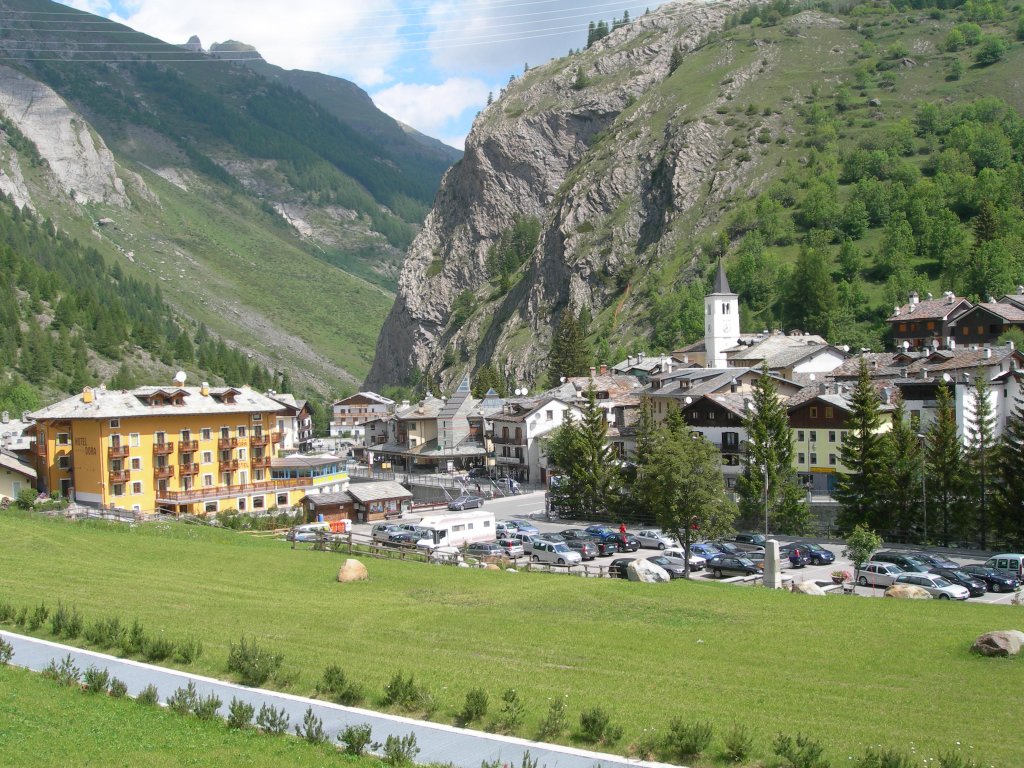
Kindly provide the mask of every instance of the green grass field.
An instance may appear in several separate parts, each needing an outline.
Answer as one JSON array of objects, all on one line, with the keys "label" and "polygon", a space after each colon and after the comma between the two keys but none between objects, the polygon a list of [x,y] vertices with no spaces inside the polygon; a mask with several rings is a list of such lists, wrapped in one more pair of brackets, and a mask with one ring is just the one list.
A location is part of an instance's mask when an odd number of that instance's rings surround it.
[{"label": "green grass field", "polygon": [[345,765],[351,768],[372,768],[381,764],[377,759],[342,756],[332,747],[310,745],[296,738],[277,738],[252,731],[232,731],[221,721],[204,722],[194,717],[182,717],[164,709],[137,704],[132,700],[85,694],[80,689],[63,688],[37,674],[14,668],[0,668],[0,765],[21,768],[141,766],[154,768],[189,765],[268,767],[286,765],[298,768]]},{"label": "green grass field", "polygon": [[538,574],[513,574],[370,560],[370,581],[340,586],[334,579],[343,557],[225,531],[172,524],[157,524],[132,528],[41,519],[5,513],[0,518],[0,598],[18,605],[74,603],[88,622],[110,614],[141,621],[148,632],[202,637],[204,654],[190,669],[224,678],[228,645],[247,632],[283,654],[293,693],[310,694],[325,665],[336,662],[364,687],[374,703],[395,672],[411,673],[440,700],[435,719],[452,722],[470,688],[487,688],[494,709],[502,691],[513,685],[526,703],[527,717],[519,735],[533,737],[550,697],[567,695],[572,725],[585,707],[602,706],[625,728],[622,751],[650,728],[663,729],[672,717],[713,720],[719,735],[740,721],[757,733],[756,759],[768,759],[775,734],[804,732],[824,743],[835,766],[873,745],[915,750],[918,757],[934,757],[961,742],[987,765],[1014,766],[1024,754],[1024,740],[1013,703],[1024,681],[1024,662],[973,657],[967,650],[975,636],[990,629],[1024,629],[1024,608],[834,597],[822,599],[720,584],[688,583],[649,585]]}]

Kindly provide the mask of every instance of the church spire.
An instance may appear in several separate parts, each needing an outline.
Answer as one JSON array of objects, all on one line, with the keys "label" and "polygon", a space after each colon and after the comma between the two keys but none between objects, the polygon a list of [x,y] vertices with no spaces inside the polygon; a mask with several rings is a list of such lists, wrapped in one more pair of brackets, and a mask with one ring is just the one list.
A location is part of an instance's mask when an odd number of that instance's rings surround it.
[{"label": "church spire", "polygon": [[731,294],[732,292],[730,288],[722,259],[719,258],[718,263],[718,267],[713,286],[713,294]]}]

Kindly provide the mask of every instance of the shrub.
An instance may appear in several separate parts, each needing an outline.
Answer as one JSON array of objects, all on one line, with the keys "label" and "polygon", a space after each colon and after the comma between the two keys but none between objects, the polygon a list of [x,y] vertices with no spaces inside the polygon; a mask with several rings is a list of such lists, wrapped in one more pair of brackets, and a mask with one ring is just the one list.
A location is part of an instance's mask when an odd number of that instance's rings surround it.
[{"label": "shrub", "polygon": [[140,655],[143,651],[146,641],[144,628],[136,618],[127,632],[122,635],[121,640],[121,648],[123,653],[130,656],[135,655]]},{"label": "shrub", "polygon": [[822,756],[823,748],[819,743],[801,734],[797,735],[795,739],[783,734],[779,734],[774,743],[774,754],[784,759],[782,765],[788,768],[829,768],[830,764],[828,760]]},{"label": "shrub", "polygon": [[149,684],[137,695],[135,699],[137,703],[149,706],[155,706],[159,701],[159,696],[158,691],[155,685]]},{"label": "shrub", "polygon": [[126,696],[128,691],[126,683],[115,677],[111,679],[109,687],[109,695],[114,698],[122,698]]},{"label": "shrub", "polygon": [[599,707],[594,707],[584,710],[580,715],[580,736],[585,740],[591,742],[597,742],[601,741],[610,722],[610,718],[607,712]]},{"label": "shrub", "polygon": [[219,697],[212,693],[207,696],[198,699],[195,704],[192,711],[199,719],[206,720],[212,720],[218,717],[219,710],[223,702]]},{"label": "shrub", "polygon": [[316,688],[317,694],[321,694],[336,703],[348,706],[355,706],[362,702],[364,695],[360,686],[348,679],[344,671],[338,665],[329,665],[325,669],[321,679]]},{"label": "shrub", "polygon": [[413,764],[413,760],[420,751],[416,743],[415,733],[411,733],[404,737],[388,736],[385,743],[383,753],[383,761],[386,766],[408,766]]},{"label": "shrub", "polygon": [[166,701],[167,707],[178,714],[185,715],[192,713],[198,704],[198,695],[194,683],[191,680],[186,687],[179,687]]},{"label": "shrub", "polygon": [[9,664],[14,654],[13,646],[8,642],[2,638],[0,638],[0,665],[5,665]]},{"label": "shrub", "polygon": [[502,705],[501,710],[494,723],[494,730],[501,733],[511,734],[515,732],[521,724],[524,716],[524,707],[515,689],[510,687],[502,693]]},{"label": "shrub", "polygon": [[263,704],[260,709],[256,721],[258,727],[265,732],[274,735],[281,735],[287,732],[289,721],[290,719],[284,709],[279,710],[274,707]]},{"label": "shrub", "polygon": [[251,704],[233,697],[229,705],[227,724],[228,728],[241,730],[250,728],[255,713],[255,709]]},{"label": "shrub", "polygon": [[0,623],[9,623],[13,621],[16,614],[16,610],[11,602],[4,600],[0,600]]},{"label": "shrub", "polygon": [[986,35],[982,40],[980,45],[974,54],[974,59],[977,64],[981,66],[988,66],[999,62],[1005,55],[1007,48],[1006,42],[1002,38],[992,35]]},{"label": "shrub", "polygon": [[274,653],[264,648],[260,647],[255,638],[248,642],[243,634],[239,643],[232,643],[229,650],[227,670],[238,674],[242,684],[250,687],[262,685],[279,670],[283,660],[283,655]]},{"label": "shrub", "polygon": [[665,743],[666,749],[676,756],[681,758],[701,755],[710,745],[713,735],[713,727],[711,723],[706,721],[699,721],[691,723],[684,722],[679,718],[674,718],[669,725]]},{"label": "shrub", "polygon": [[315,715],[310,704],[305,712],[302,726],[296,724],[294,728],[296,735],[313,744],[320,744],[326,742],[328,738],[326,733],[323,728],[322,720]]},{"label": "shrub", "polygon": [[104,648],[109,648],[121,645],[125,634],[125,630],[118,617],[109,617],[97,620],[84,629],[83,636],[86,641],[94,645]]},{"label": "shrub", "polygon": [[27,606],[22,606],[15,617],[14,621],[17,626],[24,626],[27,622],[28,614],[28,610]]},{"label": "shrub", "polygon": [[338,740],[343,745],[345,754],[360,756],[364,754],[367,748],[371,746],[372,734],[371,726],[367,723],[345,727],[338,736]]},{"label": "shrub", "polygon": [[174,642],[174,660],[183,664],[190,664],[197,660],[202,654],[202,643],[198,638],[190,637]]},{"label": "shrub", "polygon": [[412,674],[406,678],[398,671],[385,686],[383,702],[385,706],[396,706],[403,709],[412,710],[417,708],[419,699],[419,693]]},{"label": "shrub", "polygon": [[152,662],[162,661],[173,655],[175,650],[175,643],[168,638],[154,636],[145,638],[142,650],[142,655],[147,661]]},{"label": "shrub", "polygon": [[542,741],[549,741],[558,738],[564,731],[566,727],[566,704],[565,697],[557,696],[551,699],[547,713],[541,722],[539,727],[537,740]]},{"label": "shrub", "polygon": [[35,631],[46,622],[49,616],[50,612],[46,605],[40,602],[40,605],[35,608],[28,618],[27,626],[30,631]]},{"label": "shrub", "polygon": [[[512,768],[512,764],[504,762],[499,758],[492,761],[483,760],[480,768]],[[538,759],[531,757],[529,750],[522,755],[521,768],[538,768]]]},{"label": "shrub", "polygon": [[917,764],[905,752],[885,748],[877,750],[869,747],[856,765],[859,768],[912,768]]},{"label": "shrub", "polygon": [[53,680],[61,685],[69,687],[80,684],[81,674],[81,670],[75,665],[71,655],[67,654],[61,661],[59,666],[53,658],[43,672],[43,676]]},{"label": "shrub", "polygon": [[464,724],[468,724],[481,719],[486,715],[488,706],[488,695],[485,690],[478,688],[467,692],[463,708],[459,715],[459,720]]},{"label": "shrub", "polygon": [[938,759],[939,768],[980,768],[979,764],[972,758],[965,757],[959,752],[948,752],[940,755]]},{"label": "shrub", "polygon": [[107,693],[110,677],[107,669],[100,669],[90,665],[85,671],[82,678],[85,690],[90,693]]},{"label": "shrub", "polygon": [[69,639],[77,638],[82,632],[82,618],[77,609],[73,607],[69,609],[59,601],[58,606],[50,617],[50,633],[56,637],[65,637]]},{"label": "shrub", "polygon": [[751,754],[753,746],[753,738],[748,729],[743,723],[735,723],[731,731],[724,736],[724,753],[727,758],[733,762],[743,762]]}]

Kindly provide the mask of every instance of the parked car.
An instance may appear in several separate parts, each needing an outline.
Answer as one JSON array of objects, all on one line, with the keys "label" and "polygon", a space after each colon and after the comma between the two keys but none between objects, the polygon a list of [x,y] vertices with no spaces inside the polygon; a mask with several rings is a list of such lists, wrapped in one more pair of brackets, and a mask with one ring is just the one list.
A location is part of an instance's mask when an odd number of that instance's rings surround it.
[{"label": "parked car", "polygon": [[[802,543],[795,542],[783,545],[779,548],[780,560],[783,563],[788,562],[796,567],[803,567],[811,563],[810,555],[807,549]],[[794,559],[794,552],[798,555]]]},{"label": "parked car", "polygon": [[524,520],[516,520],[515,523],[519,532],[524,533],[538,534],[539,530],[536,526]]},{"label": "parked car", "polygon": [[910,572],[918,572],[925,573],[932,567],[923,561],[909,555],[903,553],[890,551],[881,551],[875,553],[870,559],[877,562],[888,562],[899,566],[903,571]]},{"label": "parked car", "polygon": [[725,552],[715,544],[708,542],[691,543],[690,550],[691,555],[698,555],[708,560],[718,554],[722,554]]},{"label": "parked car", "polygon": [[599,553],[599,549],[596,543],[590,539],[569,539],[564,542],[569,549],[578,552],[581,556],[582,560],[592,560],[596,558]]},{"label": "parked car", "polygon": [[609,529],[602,529],[600,533],[591,534],[593,540],[597,545],[602,556],[614,554],[622,551],[620,535],[617,531],[613,531]]},{"label": "parked car", "polygon": [[641,547],[653,548],[663,550],[669,547],[678,546],[678,542],[673,536],[658,529],[645,529],[637,532],[635,536]]},{"label": "parked car", "polygon": [[756,533],[739,533],[727,538],[723,542],[730,543],[744,551],[757,551],[764,552],[766,543],[764,535]]},{"label": "parked car", "polygon": [[718,540],[713,542],[713,546],[718,550],[718,553],[723,554],[740,557],[748,556],[755,554],[762,556],[764,555],[764,550],[745,550],[732,542]]},{"label": "parked car", "polygon": [[474,542],[467,545],[465,550],[467,555],[478,557],[501,557],[504,553],[503,548],[496,542]]},{"label": "parked car", "polygon": [[985,594],[987,590],[987,583],[981,579],[973,577],[958,568],[957,569],[943,568],[934,568],[929,572],[943,578],[952,583],[963,587],[967,589],[971,597],[977,597]]},{"label": "parked car", "polygon": [[762,568],[748,558],[729,555],[719,554],[707,561],[707,569],[717,578],[721,578],[727,574],[748,576],[762,573]]},{"label": "parked car", "polygon": [[593,536],[588,532],[582,529],[576,528],[571,528],[560,531],[560,535],[567,541],[574,539],[593,540]]},{"label": "parked car", "polygon": [[588,526],[583,530],[592,536],[596,536],[614,532],[614,533],[619,532],[606,525],[597,524],[595,525]]},{"label": "parked car", "polygon": [[414,547],[421,539],[420,534],[405,530],[392,533],[384,543],[385,545],[398,547],[403,546],[407,546]]},{"label": "parked car", "polygon": [[892,563],[884,562],[868,562],[859,568],[858,583],[862,586],[885,587],[890,586],[898,575],[904,572],[899,566]]},{"label": "parked car", "polygon": [[985,582],[989,591],[995,593],[1016,591],[1020,585],[1018,581],[1013,577],[982,565],[966,565],[961,567],[961,570],[973,578],[978,578]]},{"label": "parked car", "polygon": [[495,533],[498,538],[510,538],[520,531],[519,530],[516,521],[508,520],[503,521],[498,521],[495,526]]},{"label": "parked car", "polygon": [[930,566],[930,570],[937,568],[955,570],[960,567],[958,563],[941,554],[916,551],[906,553],[910,556],[921,561]]},{"label": "parked car", "polygon": [[539,540],[534,542],[531,558],[534,562],[542,562],[555,565],[568,566],[581,564],[582,560],[580,553],[570,550],[564,542],[550,542]]},{"label": "parked car", "polygon": [[[704,569],[708,559],[701,555],[694,553],[693,547],[691,547],[691,553],[688,558],[691,571],[699,571]],[[687,557],[684,551],[681,547],[674,547],[663,550],[663,554],[667,557],[676,558],[681,560]]]},{"label": "parked car", "polygon": [[504,538],[497,541],[498,545],[506,556],[512,559],[516,559],[525,555],[525,550],[523,546],[520,542],[513,539]]},{"label": "parked car", "polygon": [[835,559],[834,553],[818,544],[806,542],[794,542],[780,547],[780,555],[783,559],[788,558],[788,550],[796,545],[799,549],[807,555],[808,564],[817,566],[834,563]]},{"label": "parked car", "polygon": [[400,532],[404,530],[398,524],[388,523],[375,523],[371,530],[371,539],[375,542],[386,542],[389,538],[391,534]]},{"label": "parked car", "polygon": [[491,470],[486,467],[478,466],[470,469],[467,474],[467,477],[475,479],[489,477]]},{"label": "parked car", "polygon": [[483,498],[473,495],[462,495],[448,502],[448,510],[460,511],[469,509],[482,507],[484,502]]},{"label": "parked car", "polygon": [[633,559],[629,558],[620,558],[611,561],[608,566],[609,570],[609,575],[614,578],[628,579],[628,568]]},{"label": "parked car", "polygon": [[[592,542],[598,549],[599,556],[606,556],[619,552],[617,543],[612,538],[600,538],[591,533],[586,530],[577,528],[561,530],[560,534],[566,542],[574,540],[584,540]],[[605,530],[610,530],[600,526]]]},{"label": "parked car", "polygon": [[1010,576],[1020,581],[1024,578],[1024,554],[1016,553],[1002,553],[991,556],[985,563],[985,566],[993,569],[1005,575]]},{"label": "parked car", "polygon": [[545,540],[545,537],[539,534],[535,534],[520,532],[518,532],[509,537],[510,539],[519,542],[526,554],[531,554],[533,550],[534,541]]},{"label": "parked car", "polygon": [[935,598],[950,600],[948,599],[967,600],[970,595],[969,591],[964,587],[954,584],[935,574],[914,572],[906,572],[896,577],[894,584],[913,585],[924,589]]},{"label": "parked car", "polygon": [[638,551],[640,547],[640,542],[633,534],[615,532],[614,536],[620,552],[628,551],[633,552]]},{"label": "parked car", "polygon": [[686,574],[684,562],[681,559],[669,557],[664,555],[653,555],[646,558],[649,562],[654,563],[668,572],[670,579],[684,578]]}]

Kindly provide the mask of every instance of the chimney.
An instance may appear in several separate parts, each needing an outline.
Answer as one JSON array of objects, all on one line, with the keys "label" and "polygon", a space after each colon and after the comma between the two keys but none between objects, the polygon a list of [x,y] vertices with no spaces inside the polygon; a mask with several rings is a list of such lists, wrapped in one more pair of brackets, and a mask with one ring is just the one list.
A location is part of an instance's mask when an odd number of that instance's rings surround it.
[{"label": "chimney", "polygon": [[901,307],[899,306],[895,306],[894,309],[894,316],[899,316],[901,312]]},{"label": "chimney", "polygon": [[593,365],[590,368],[590,377],[593,378],[596,376],[596,369]]},{"label": "chimney", "polygon": [[405,409],[410,407],[410,401],[406,399],[401,401],[401,408]]},{"label": "chimney", "polygon": [[922,367],[920,371],[922,380],[927,380],[928,376],[928,371],[926,367],[922,366]]},{"label": "chimney", "polygon": [[201,396],[205,397],[209,396],[209,383],[204,380],[201,384],[200,392]]},{"label": "chimney", "polygon": [[631,355],[627,355],[626,361],[626,365],[627,367],[631,367],[633,363],[632,361],[632,357]]},{"label": "chimney", "polygon": [[818,393],[822,395],[827,394],[828,390],[828,386],[826,382],[820,382],[818,385]]},{"label": "chimney", "polygon": [[912,291],[909,295],[909,303],[912,307],[919,303],[919,297],[917,291]]},{"label": "chimney", "polygon": [[955,303],[955,295],[951,292],[947,292],[947,304],[951,305]]},{"label": "chimney", "polygon": [[645,357],[645,353],[643,352],[639,352],[638,355],[638,362],[643,362]]},{"label": "chimney", "polygon": [[607,364],[601,364],[600,367],[600,374],[603,375],[607,375],[608,373],[608,368]]},{"label": "chimney", "polygon": [[984,350],[984,359],[989,360],[987,359],[991,359],[992,355],[992,351],[990,347],[986,347]]},{"label": "chimney", "polygon": [[82,402],[86,404],[91,404],[94,400],[94,393],[91,387],[87,386],[83,388],[82,395]]},{"label": "chimney", "polygon": [[949,342],[949,350],[951,351],[955,351],[956,347],[956,340],[950,337]]},{"label": "chimney", "polygon": [[1024,295],[1024,285],[1018,285],[1017,288],[1017,295]]},{"label": "chimney", "polygon": [[670,358],[668,358],[665,364],[665,373],[672,373],[674,369],[674,361]]},{"label": "chimney", "polygon": [[0,423],[8,424],[10,420],[10,416],[9,411],[4,410],[0,416]]},{"label": "chimney", "polygon": [[[1006,345],[1009,350],[1012,351],[1015,349],[1015,344],[1013,340],[1007,340]],[[1011,362],[1012,364],[1012,359]]]},{"label": "chimney", "polygon": [[689,364],[688,355],[684,355],[683,358],[683,363],[685,364]]},{"label": "chimney", "polygon": [[908,314],[912,314],[914,311],[916,307],[916,299],[915,301],[909,304],[908,307]]},{"label": "chimney", "polygon": [[22,416],[21,421],[24,422],[28,422],[30,419],[30,411],[26,410],[25,410],[23,411],[22,412]]},{"label": "chimney", "polygon": [[926,298],[928,301],[932,301],[933,299],[933,295],[930,291],[926,294]]}]

